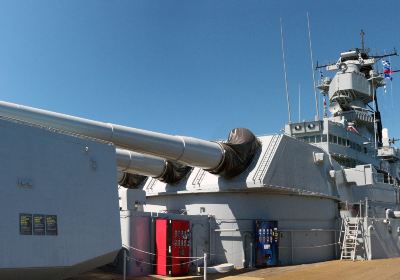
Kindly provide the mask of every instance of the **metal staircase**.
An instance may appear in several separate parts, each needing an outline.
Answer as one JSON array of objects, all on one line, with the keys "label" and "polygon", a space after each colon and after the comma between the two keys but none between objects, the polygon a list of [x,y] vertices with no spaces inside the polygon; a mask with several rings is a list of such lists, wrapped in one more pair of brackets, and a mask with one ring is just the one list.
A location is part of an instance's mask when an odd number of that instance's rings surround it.
[{"label": "metal staircase", "polygon": [[359,229],[360,219],[357,217],[347,217],[343,219],[342,226],[343,240],[341,244],[342,245],[341,252],[341,258],[339,259],[343,260],[350,259],[354,261],[356,256],[356,250],[358,245],[358,239],[360,234]]}]

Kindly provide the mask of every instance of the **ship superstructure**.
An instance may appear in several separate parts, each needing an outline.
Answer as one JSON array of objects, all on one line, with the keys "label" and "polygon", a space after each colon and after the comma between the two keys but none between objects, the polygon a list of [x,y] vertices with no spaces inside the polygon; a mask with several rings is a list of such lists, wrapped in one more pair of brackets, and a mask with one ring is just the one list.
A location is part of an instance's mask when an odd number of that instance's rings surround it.
[{"label": "ship superstructure", "polygon": [[[322,79],[318,87],[323,95],[329,97],[329,110],[333,117],[325,117],[322,121],[298,123],[293,123],[286,126],[286,134],[309,143],[315,144],[331,154],[334,159],[342,165],[348,167],[353,167],[359,164],[371,163],[380,170],[382,169],[381,162],[385,157],[378,158],[385,149],[380,148],[389,146],[387,130],[383,130],[378,104],[377,89],[385,85],[384,77],[372,68],[378,59],[369,56],[365,50],[356,49],[341,53],[337,63],[326,66],[326,70],[337,72],[333,78],[326,77]],[[385,141],[383,141],[383,132],[385,132]]]},{"label": "ship superstructure", "polygon": [[[351,237],[358,241],[353,243],[351,253],[346,248],[346,236],[343,240],[342,253],[343,258],[370,258],[382,254],[372,250],[373,243],[376,249],[378,241],[372,241],[371,229],[374,219],[393,217],[392,213],[399,209],[399,184],[400,180],[399,149],[393,146],[395,140],[389,138],[388,129],[382,127],[382,122],[378,104],[378,88],[385,86],[385,80],[383,75],[375,70],[374,66],[382,59],[397,53],[380,56],[369,56],[367,51],[363,48],[341,53],[337,63],[324,66],[327,71],[336,72],[333,78],[326,77],[322,78],[318,87],[323,95],[329,98],[329,109],[331,117],[326,116],[320,121],[301,122],[288,124],[285,128],[285,133],[297,139],[321,148],[336,162],[341,165],[342,170],[331,171],[331,175],[334,179],[339,190],[340,205],[343,222],[343,234],[350,234],[345,230],[350,220],[353,227],[357,226],[357,233],[362,231],[364,235],[360,236],[356,234]],[[386,245],[381,244],[387,255],[398,254],[398,246],[394,246],[387,250]],[[362,244],[362,253],[356,250],[358,243]],[[379,223],[375,222],[375,228],[379,227]],[[390,223],[387,218],[384,223]],[[378,239],[385,240],[382,236]]]}]

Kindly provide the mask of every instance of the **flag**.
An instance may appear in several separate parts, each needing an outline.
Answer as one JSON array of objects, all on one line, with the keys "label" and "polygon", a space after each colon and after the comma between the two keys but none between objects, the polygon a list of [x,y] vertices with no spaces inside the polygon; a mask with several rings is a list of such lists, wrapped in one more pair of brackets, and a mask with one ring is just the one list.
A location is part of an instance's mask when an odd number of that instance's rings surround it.
[{"label": "flag", "polygon": [[392,75],[391,77],[392,71],[391,67],[390,62],[386,61],[387,60],[382,60],[383,70],[384,78],[387,79],[392,80]]},{"label": "flag", "polygon": [[324,95],[323,102],[323,107],[324,113],[324,117],[327,117],[327,104],[325,96]]}]

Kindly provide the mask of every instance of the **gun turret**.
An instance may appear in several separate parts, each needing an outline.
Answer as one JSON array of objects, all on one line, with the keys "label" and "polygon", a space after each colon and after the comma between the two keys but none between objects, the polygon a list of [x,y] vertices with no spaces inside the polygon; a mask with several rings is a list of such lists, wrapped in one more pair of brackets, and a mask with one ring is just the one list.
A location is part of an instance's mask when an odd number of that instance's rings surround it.
[{"label": "gun turret", "polygon": [[68,115],[0,101],[0,116],[19,120],[38,125],[54,128],[63,131],[110,142],[119,147],[141,153],[159,157],[188,166],[199,167],[211,172],[228,178],[233,177],[239,174],[248,166],[260,145],[256,137],[248,129],[242,128],[238,128],[231,131],[227,142],[215,142],[184,136],[177,136],[160,133],[113,124],[100,122]]}]

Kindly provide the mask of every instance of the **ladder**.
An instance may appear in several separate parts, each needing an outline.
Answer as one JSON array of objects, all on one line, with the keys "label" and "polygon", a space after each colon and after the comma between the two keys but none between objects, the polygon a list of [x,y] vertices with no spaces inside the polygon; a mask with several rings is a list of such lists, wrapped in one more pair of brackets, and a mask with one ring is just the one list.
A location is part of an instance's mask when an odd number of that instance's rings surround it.
[{"label": "ladder", "polygon": [[359,219],[358,217],[354,218],[351,218],[347,217],[343,219],[344,232],[341,251],[341,260],[350,259],[354,261],[356,256],[356,251],[358,243],[359,231]]},{"label": "ladder", "polygon": [[262,158],[258,168],[253,178],[254,183],[259,182],[261,184],[266,174],[270,164],[271,163],[274,156],[279,143],[279,141],[281,137],[280,135],[273,135]]}]

